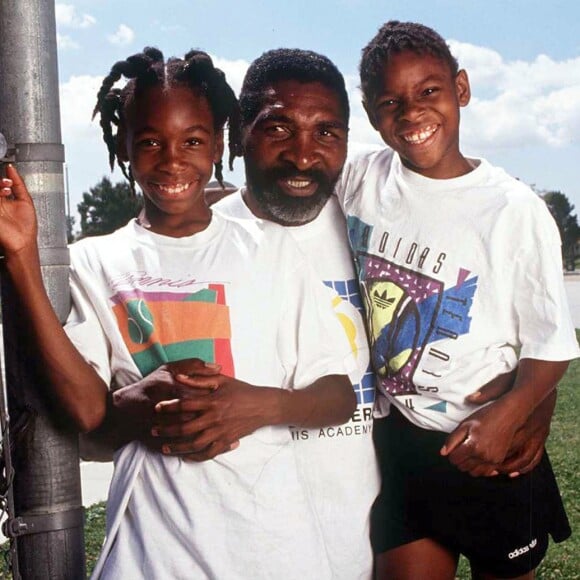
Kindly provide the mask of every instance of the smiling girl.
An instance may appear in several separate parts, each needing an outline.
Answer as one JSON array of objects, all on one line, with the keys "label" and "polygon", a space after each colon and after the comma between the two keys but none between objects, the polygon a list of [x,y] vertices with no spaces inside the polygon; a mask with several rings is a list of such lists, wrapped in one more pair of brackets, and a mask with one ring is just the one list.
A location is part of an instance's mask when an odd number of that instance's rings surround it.
[{"label": "smiling girl", "polygon": [[[133,187],[136,182],[144,193],[144,212],[112,235],[82,240],[71,247],[71,280],[73,307],[64,333],[47,299],[40,273],[33,202],[15,168],[9,167],[1,191],[4,212],[0,217],[0,244],[4,248],[8,270],[30,316],[54,393],[81,431],[92,431],[113,413],[117,428],[132,431],[132,441],[118,449],[107,509],[107,537],[94,578],[331,578],[323,540],[305,481],[297,464],[288,425],[311,427],[343,423],[354,410],[355,401],[342,354],[350,351],[321,286],[284,230],[272,224],[241,223],[211,213],[204,200],[204,188],[215,169],[220,182],[224,124],[229,120],[231,152],[237,149],[237,102],[222,73],[204,52],[192,51],[185,58],[164,60],[158,49],[147,49],[115,65],[102,84],[96,108],[112,163],[116,160]],[[199,358],[193,379],[170,372],[172,361]],[[122,75],[130,79],[122,90],[112,88]],[[119,389],[110,397],[108,384]]]}]

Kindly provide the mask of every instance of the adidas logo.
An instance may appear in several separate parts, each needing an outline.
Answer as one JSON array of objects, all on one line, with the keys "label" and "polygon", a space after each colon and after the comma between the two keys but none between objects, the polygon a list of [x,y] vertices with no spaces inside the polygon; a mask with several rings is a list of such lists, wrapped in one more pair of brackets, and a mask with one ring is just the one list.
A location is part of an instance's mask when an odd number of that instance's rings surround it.
[{"label": "adidas logo", "polygon": [[382,293],[378,293],[378,291],[374,291],[373,297],[374,303],[380,308],[384,309],[392,306],[396,299],[397,298],[388,298],[386,289]]},{"label": "adidas logo", "polygon": [[522,555],[527,553],[532,549],[536,547],[537,543],[537,539],[534,538],[528,545],[518,548],[508,554],[509,560],[514,559]]}]

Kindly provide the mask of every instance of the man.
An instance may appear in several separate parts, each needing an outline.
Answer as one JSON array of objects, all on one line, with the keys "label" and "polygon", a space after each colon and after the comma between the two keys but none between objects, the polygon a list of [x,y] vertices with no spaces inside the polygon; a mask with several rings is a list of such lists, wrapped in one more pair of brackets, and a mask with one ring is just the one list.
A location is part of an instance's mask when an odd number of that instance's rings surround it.
[{"label": "man", "polygon": [[240,96],[246,187],[218,202],[213,208],[233,217],[274,221],[287,228],[324,282],[356,356],[358,367],[356,375],[350,377],[354,385],[358,406],[350,421],[337,428],[293,430],[298,460],[302,464],[321,524],[334,577],[346,580],[370,578],[372,571],[372,556],[369,543],[369,511],[378,491],[379,483],[372,441],[372,407],[374,399],[374,381],[369,366],[369,358],[357,282],[345,234],[345,220],[332,193],[346,158],[349,111],[349,104],[342,75],[326,57],[309,51],[280,49],[267,52],[253,62],[247,72]]},{"label": "man", "polygon": [[[247,186],[214,206],[220,212],[246,219],[270,220],[286,226],[329,288],[328,292],[358,359],[358,375],[353,378],[359,406],[349,422],[339,427],[312,430],[292,429],[297,459],[303,468],[305,481],[311,488],[334,578],[370,578],[372,562],[368,537],[368,515],[378,487],[375,459],[370,437],[374,386],[372,375],[367,369],[369,354],[360,313],[362,308],[345,234],[346,225],[332,192],[346,158],[349,106],[342,76],[329,60],[312,52],[297,50],[274,50],[266,53],[252,64],[247,73],[240,98],[242,112],[243,154],[246,165]],[[175,397],[187,396],[156,385],[152,388],[138,387],[117,391],[112,402],[109,425],[102,430],[117,433],[124,427],[124,439],[145,438],[151,427],[154,404],[171,394]],[[544,442],[548,431],[549,417],[541,426],[522,433],[521,454],[528,454]],[[187,439],[179,443],[179,453],[197,460],[207,459],[191,442],[189,452]],[[476,402],[482,403],[501,393],[501,389],[480,395]],[[200,367],[197,372],[211,374],[213,370]]]}]

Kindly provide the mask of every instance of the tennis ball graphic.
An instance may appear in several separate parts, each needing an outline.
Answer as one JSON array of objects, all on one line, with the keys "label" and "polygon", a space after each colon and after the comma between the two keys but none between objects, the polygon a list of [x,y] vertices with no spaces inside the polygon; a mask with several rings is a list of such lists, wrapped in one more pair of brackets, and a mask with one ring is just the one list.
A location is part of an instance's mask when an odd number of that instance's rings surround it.
[{"label": "tennis ball graphic", "polygon": [[152,314],[144,300],[140,299],[127,302],[128,322],[128,329],[129,335],[132,341],[137,344],[143,344],[147,342],[154,330],[154,322]]}]

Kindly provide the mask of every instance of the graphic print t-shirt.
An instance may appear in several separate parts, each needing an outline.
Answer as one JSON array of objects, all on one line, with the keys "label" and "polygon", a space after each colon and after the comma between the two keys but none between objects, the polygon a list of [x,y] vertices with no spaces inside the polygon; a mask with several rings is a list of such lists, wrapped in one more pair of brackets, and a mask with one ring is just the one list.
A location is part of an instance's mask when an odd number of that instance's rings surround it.
[{"label": "graphic print t-shirt", "polygon": [[[67,325],[69,336],[106,382],[122,386],[135,382],[150,369],[175,358],[198,356],[223,365],[225,371],[254,385],[301,389],[323,375],[348,373],[351,351],[326,297],[326,293],[290,237],[279,226],[242,224],[215,215],[208,229],[188,238],[168,238],[146,230],[134,221],[111,236],[84,240],[71,247],[72,283],[75,304]],[[243,438],[238,448],[208,461],[197,463],[148,451],[140,442],[131,442],[117,453],[107,508],[107,539],[95,571],[95,578],[139,578],[146,569],[148,577],[287,578],[314,576],[331,579],[332,575],[319,522],[312,506],[311,491],[305,484],[288,428],[268,425]]]},{"label": "graphic print t-shirt", "polygon": [[562,280],[559,233],[543,201],[528,188],[482,159],[473,171],[456,179],[432,180],[406,169],[390,150],[358,156],[347,164],[337,191],[347,217],[350,243],[353,249],[367,313],[372,363],[376,372],[379,392],[378,411],[387,414],[383,402],[392,401],[411,421],[423,427],[449,432],[476,408],[465,404],[465,397],[499,374],[515,368],[521,348],[520,357],[564,361],[578,356],[578,347],[569,314]]}]

